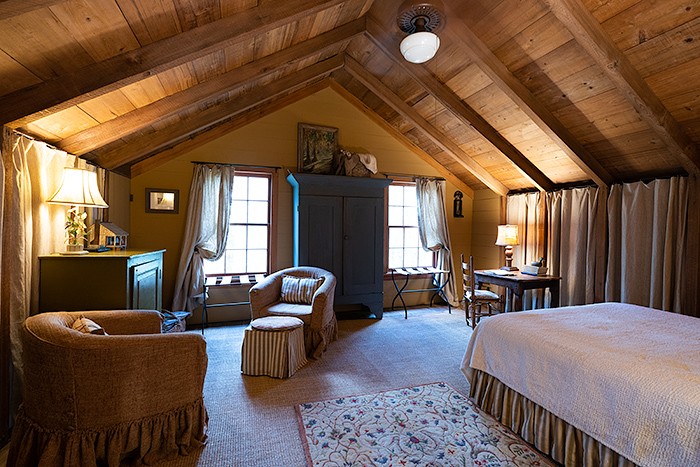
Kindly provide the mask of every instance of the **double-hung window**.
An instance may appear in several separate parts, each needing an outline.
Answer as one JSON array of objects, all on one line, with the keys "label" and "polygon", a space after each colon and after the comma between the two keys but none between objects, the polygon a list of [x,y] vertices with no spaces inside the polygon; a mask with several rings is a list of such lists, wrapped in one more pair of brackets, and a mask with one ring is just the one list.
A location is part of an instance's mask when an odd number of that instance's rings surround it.
[{"label": "double-hung window", "polygon": [[204,271],[207,276],[240,275],[269,274],[273,265],[272,248],[274,231],[273,224],[273,195],[275,183],[275,175],[273,170],[256,169],[247,171],[239,170],[235,172],[232,190],[232,200],[228,234],[225,252],[218,261],[204,261]]},{"label": "double-hung window", "polygon": [[394,181],[388,188],[388,206],[387,213],[388,241],[388,268],[423,267],[429,267],[434,266],[434,254],[422,248],[418,231],[418,216],[416,194],[416,187],[414,182],[406,182]]}]

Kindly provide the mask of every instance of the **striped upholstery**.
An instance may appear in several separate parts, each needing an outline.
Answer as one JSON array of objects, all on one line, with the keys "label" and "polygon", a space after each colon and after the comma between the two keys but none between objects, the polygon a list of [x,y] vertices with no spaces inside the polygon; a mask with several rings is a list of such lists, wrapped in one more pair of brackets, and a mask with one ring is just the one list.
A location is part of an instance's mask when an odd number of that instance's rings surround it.
[{"label": "striped upholstery", "polygon": [[313,295],[323,282],[323,278],[300,277],[285,275],[283,275],[280,296],[280,301],[290,303],[312,304]]},{"label": "striped upholstery", "polygon": [[[242,352],[242,361],[241,370],[243,374],[255,376],[264,375],[280,378],[286,378],[291,376],[307,362],[304,344],[303,322],[297,318],[281,317],[267,317],[266,320],[279,319],[284,326],[281,330],[270,328],[268,322],[268,330],[254,329],[256,319],[245,330]],[[298,320],[297,327],[289,329],[289,319]]]}]

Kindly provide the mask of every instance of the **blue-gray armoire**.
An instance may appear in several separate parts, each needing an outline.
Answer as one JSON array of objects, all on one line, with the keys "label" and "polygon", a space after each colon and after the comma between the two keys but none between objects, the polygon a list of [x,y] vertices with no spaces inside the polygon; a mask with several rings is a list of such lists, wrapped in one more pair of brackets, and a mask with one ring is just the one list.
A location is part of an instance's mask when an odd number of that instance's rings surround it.
[{"label": "blue-gray armoire", "polygon": [[315,266],[332,272],[337,278],[335,305],[353,304],[365,305],[380,320],[383,314],[384,213],[384,189],[391,183],[391,179],[292,173],[286,178],[293,187],[294,197],[294,266]]}]

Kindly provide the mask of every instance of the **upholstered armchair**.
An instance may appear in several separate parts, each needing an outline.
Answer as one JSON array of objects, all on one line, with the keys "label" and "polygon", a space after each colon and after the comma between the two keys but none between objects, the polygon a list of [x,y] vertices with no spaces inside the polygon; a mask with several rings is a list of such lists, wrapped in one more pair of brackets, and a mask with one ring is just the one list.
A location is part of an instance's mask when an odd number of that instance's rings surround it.
[{"label": "upholstered armchair", "polygon": [[[252,319],[268,316],[293,316],[301,319],[304,323],[304,337],[307,356],[317,359],[321,357],[329,342],[337,339],[337,322],[333,307],[336,282],[335,276],[331,273],[322,269],[313,267],[295,267],[282,270],[272,274],[252,287],[249,293]],[[305,278],[323,279],[322,283],[315,292],[310,304],[288,303],[280,299],[284,275]]]},{"label": "upholstered armchair", "polygon": [[[120,310],[44,313],[29,317],[22,325],[23,399],[13,431],[7,467],[22,466],[115,466],[130,464],[148,464],[192,451],[205,443],[208,417],[203,401],[203,386],[207,365],[206,343],[200,335],[193,333],[177,333],[161,334],[161,316],[157,311]],[[72,329],[73,325],[82,315],[103,328],[107,335],[95,335]]]}]

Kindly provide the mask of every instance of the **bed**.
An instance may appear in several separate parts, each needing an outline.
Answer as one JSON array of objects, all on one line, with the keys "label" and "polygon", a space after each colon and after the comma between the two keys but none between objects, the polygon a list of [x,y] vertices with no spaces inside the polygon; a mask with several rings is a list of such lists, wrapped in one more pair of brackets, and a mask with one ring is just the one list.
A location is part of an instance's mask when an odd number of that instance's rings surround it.
[{"label": "bed", "polygon": [[494,416],[540,450],[566,466],[625,467],[700,466],[700,319],[628,304],[605,303],[498,315],[481,321],[469,341],[462,364],[462,370],[470,383],[470,395],[481,408]]}]

